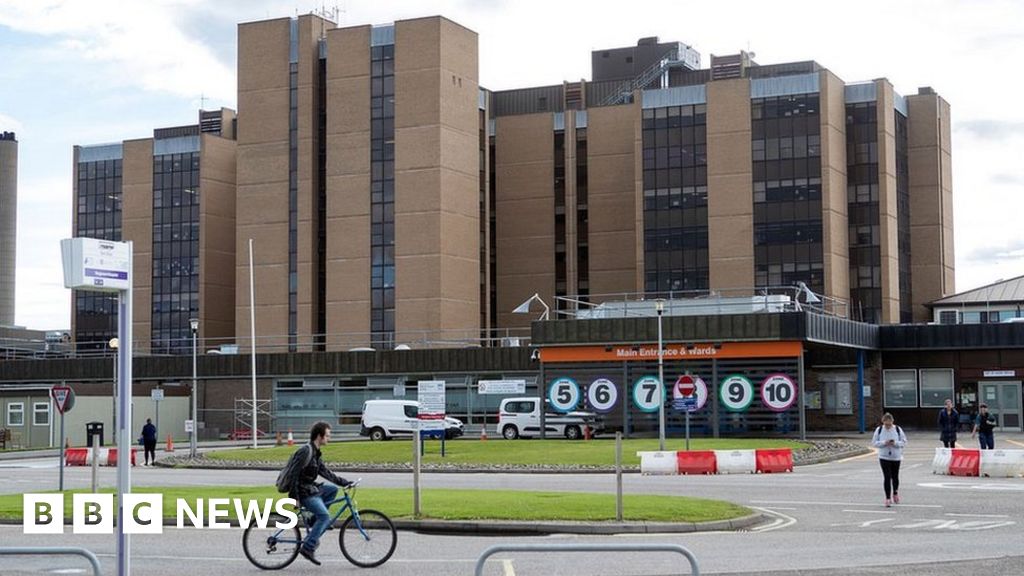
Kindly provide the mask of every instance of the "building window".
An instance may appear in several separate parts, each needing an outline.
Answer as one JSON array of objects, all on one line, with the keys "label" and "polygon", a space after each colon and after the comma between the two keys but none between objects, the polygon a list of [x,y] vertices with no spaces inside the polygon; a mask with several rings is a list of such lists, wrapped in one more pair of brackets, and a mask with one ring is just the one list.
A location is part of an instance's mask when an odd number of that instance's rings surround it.
[{"label": "building window", "polygon": [[678,297],[704,295],[709,287],[708,228],[707,215],[707,159],[706,104],[643,109],[642,125],[643,167],[644,291],[649,296]]},{"label": "building window", "polygon": [[903,369],[899,370],[883,370],[884,406],[887,408],[913,408],[918,406],[917,381],[917,371],[913,369]]},{"label": "building window", "polygon": [[395,147],[394,44],[371,47],[371,216],[370,220],[371,228],[371,320],[372,342],[375,346],[390,348],[394,346],[395,332],[395,298],[396,282],[394,249],[395,239],[395,179],[394,175]]},{"label": "building window", "polygon": [[882,322],[882,291],[879,189],[879,167],[877,153],[877,102],[860,102],[846,105],[847,189],[849,236],[849,270],[852,319],[878,324]]},{"label": "building window", "polygon": [[35,402],[33,405],[33,425],[38,426],[49,426],[50,422],[50,402]]},{"label": "building window", "polygon": [[[75,236],[117,241],[122,241],[122,176],[123,164],[121,158],[78,163],[77,168]],[[117,335],[116,315],[117,297],[97,292],[74,291],[75,341],[78,350],[105,350],[109,340]]]},{"label": "building window", "polygon": [[7,426],[24,426],[24,403],[18,402],[13,402],[8,404],[7,409]]},{"label": "building window", "polygon": [[765,289],[788,289],[801,280],[816,293],[824,293],[823,236],[821,188],[821,149],[819,93],[809,93],[751,99],[751,134],[753,202],[754,268],[756,286]]},{"label": "building window", "polygon": [[945,400],[954,398],[954,378],[952,369],[920,369],[920,407],[943,407]]},{"label": "building window", "polygon": [[959,316],[958,311],[954,310],[946,310],[944,311],[940,311],[939,316],[939,324],[959,324]]}]

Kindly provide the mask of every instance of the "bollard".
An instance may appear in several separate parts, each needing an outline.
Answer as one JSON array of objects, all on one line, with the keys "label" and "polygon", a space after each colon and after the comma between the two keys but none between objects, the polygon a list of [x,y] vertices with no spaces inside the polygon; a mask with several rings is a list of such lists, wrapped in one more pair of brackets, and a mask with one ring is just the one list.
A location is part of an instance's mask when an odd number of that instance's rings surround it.
[{"label": "bollard", "polygon": [[279,430],[276,434],[275,446],[282,446],[282,435],[280,431]]},{"label": "bollard", "polygon": [[486,429],[486,424],[485,424],[481,426],[480,441],[487,441],[488,439]]},{"label": "bollard", "polygon": [[92,440],[93,450],[93,455],[91,465],[92,469],[91,484],[91,490],[93,494],[97,493],[98,485],[98,458],[96,455],[99,449],[99,434],[93,434]]},{"label": "bollard", "polygon": [[175,451],[174,450],[173,441],[171,435],[169,434],[167,435],[166,444],[166,452],[170,453]]},{"label": "bollard", "polygon": [[287,441],[287,445],[289,446],[293,446],[294,444],[292,429],[290,428],[288,432]]}]

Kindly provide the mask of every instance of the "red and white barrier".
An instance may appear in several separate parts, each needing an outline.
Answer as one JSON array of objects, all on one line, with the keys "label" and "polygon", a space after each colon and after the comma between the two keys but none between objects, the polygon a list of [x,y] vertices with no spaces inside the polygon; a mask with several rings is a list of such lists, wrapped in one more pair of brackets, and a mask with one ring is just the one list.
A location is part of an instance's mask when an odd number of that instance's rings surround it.
[{"label": "red and white barrier", "polygon": [[641,459],[641,473],[648,475],[756,473],[793,472],[792,449],[771,449],[769,450],[738,450],[658,452],[636,452]]},{"label": "red and white barrier", "polygon": [[[69,448],[65,450],[65,464],[68,466],[91,466],[94,456],[98,461],[98,465],[103,466],[117,466],[117,454],[118,450],[115,448]],[[131,466],[136,465],[136,448],[130,449]]]},{"label": "red and white barrier", "polygon": [[641,470],[644,475],[674,475],[678,474],[678,463],[675,451],[648,451],[644,452],[636,452],[641,459]]},{"label": "red and white barrier", "polygon": [[728,451],[716,450],[715,453],[718,473],[722,474],[741,473],[756,473],[757,469],[756,462],[756,450],[732,450]]},{"label": "red and white barrier", "polygon": [[936,448],[933,460],[933,473],[947,475],[964,476],[1013,477],[1024,476],[1024,450],[993,450]]}]

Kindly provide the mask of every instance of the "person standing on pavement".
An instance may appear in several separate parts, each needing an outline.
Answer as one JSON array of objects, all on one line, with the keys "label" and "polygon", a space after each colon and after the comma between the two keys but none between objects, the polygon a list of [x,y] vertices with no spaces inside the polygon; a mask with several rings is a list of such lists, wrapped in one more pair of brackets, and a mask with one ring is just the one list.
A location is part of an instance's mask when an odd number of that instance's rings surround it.
[{"label": "person standing on pavement", "polygon": [[144,466],[149,466],[151,461],[155,465],[155,450],[157,439],[157,428],[152,424],[151,419],[147,418],[146,423],[142,429],[141,434],[143,442],[145,459]]},{"label": "person standing on pavement", "polygon": [[[323,462],[321,448],[330,441],[331,429],[327,422],[319,421],[311,427],[309,443],[298,449],[295,453],[301,455],[304,466],[297,466],[288,496],[300,502],[303,508],[315,515],[316,521],[309,530],[299,550],[301,555],[315,565],[322,565],[315,555],[321,537],[332,521],[326,505],[335,499],[339,486],[346,487],[352,483],[330,471]],[[316,483],[318,477],[326,478],[330,483]]]},{"label": "person standing on pavement", "polygon": [[994,415],[988,412],[987,404],[982,403],[979,407],[979,413],[975,421],[974,428],[972,432],[972,438],[977,434],[982,451],[986,449],[990,450],[994,449],[994,427],[998,424]]},{"label": "person standing on pavement", "polygon": [[957,429],[959,425],[959,414],[954,407],[951,399],[946,399],[944,408],[941,409],[938,415],[938,423],[940,431],[940,438],[945,448],[955,448],[956,443]]},{"label": "person standing on pavement", "polygon": [[899,491],[899,475],[900,465],[903,458],[903,450],[907,442],[906,436],[900,427],[894,424],[894,419],[891,413],[885,413],[882,418],[882,423],[874,432],[872,443],[878,450],[879,459],[883,474],[883,485],[885,496],[885,506],[889,507],[894,503],[899,504],[900,500]]}]

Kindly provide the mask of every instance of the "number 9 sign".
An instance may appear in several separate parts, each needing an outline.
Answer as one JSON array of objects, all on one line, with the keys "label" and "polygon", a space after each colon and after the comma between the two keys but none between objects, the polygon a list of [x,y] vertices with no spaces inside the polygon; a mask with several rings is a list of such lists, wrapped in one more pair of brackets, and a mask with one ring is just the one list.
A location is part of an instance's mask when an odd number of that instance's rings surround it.
[{"label": "number 9 sign", "polygon": [[773,411],[780,412],[784,411],[791,407],[796,400],[797,390],[793,381],[787,376],[783,374],[770,374],[763,382],[760,390],[762,402],[767,408]]},{"label": "number 9 sign", "polygon": [[573,379],[569,378],[559,378],[551,382],[548,393],[548,398],[551,404],[552,408],[559,412],[568,412],[573,410],[578,406],[581,396],[579,387]]},{"label": "number 9 sign", "polygon": [[[658,378],[654,376],[644,376],[636,381],[633,388],[633,399],[634,403],[638,409],[644,412],[652,412],[657,411],[663,399],[664,391]],[[659,396],[659,389],[662,392]]]},{"label": "number 9 sign", "polygon": [[614,383],[610,380],[606,378],[598,378],[591,383],[587,391],[588,402],[591,409],[597,412],[607,412],[611,411],[617,402],[617,389]]},{"label": "number 9 sign", "polygon": [[720,398],[725,408],[730,411],[738,412],[747,410],[754,398],[754,390],[753,385],[750,380],[743,376],[738,374],[734,374],[727,377],[722,381],[720,389]]}]

